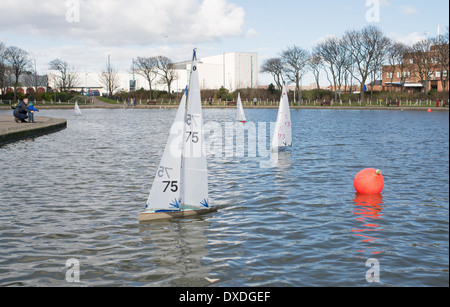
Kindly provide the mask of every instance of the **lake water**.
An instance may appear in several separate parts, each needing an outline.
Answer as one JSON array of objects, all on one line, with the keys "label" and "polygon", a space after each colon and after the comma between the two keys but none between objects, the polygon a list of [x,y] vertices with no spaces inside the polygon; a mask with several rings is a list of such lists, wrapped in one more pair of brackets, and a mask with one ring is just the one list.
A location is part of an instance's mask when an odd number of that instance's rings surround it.
[{"label": "lake water", "polygon": [[[43,110],[37,115],[68,119],[67,129],[30,140],[20,141],[0,147],[1,172],[0,227],[0,286],[294,286],[449,286],[449,112],[350,110],[292,110],[293,134],[293,150],[280,153],[277,160],[271,162],[261,154],[238,156],[229,151],[208,155],[210,202],[220,207],[217,212],[199,217],[143,224],[138,223],[138,213],[143,210],[176,110],[82,110],[83,116],[73,116],[73,110]],[[371,167],[381,169],[385,183],[382,195],[369,197],[355,194],[353,179],[360,170]],[[226,143],[226,125],[235,119],[235,109],[205,109],[204,121],[222,128],[224,148]],[[277,109],[246,109],[248,125],[275,122]],[[379,282],[368,282],[365,273],[373,268],[365,264],[370,259],[379,274]],[[74,281],[79,267],[79,283]]]}]

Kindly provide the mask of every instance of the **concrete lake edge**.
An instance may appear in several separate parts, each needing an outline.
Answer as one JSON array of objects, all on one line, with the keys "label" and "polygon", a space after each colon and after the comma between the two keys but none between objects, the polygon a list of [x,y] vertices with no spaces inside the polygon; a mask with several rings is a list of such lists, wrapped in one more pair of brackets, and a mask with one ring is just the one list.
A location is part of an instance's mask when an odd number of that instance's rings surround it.
[{"label": "concrete lake edge", "polygon": [[67,127],[67,119],[62,119],[38,116],[35,117],[35,123],[15,123],[13,115],[0,115],[0,146],[13,142],[25,139],[32,138],[56,132],[63,130]]}]

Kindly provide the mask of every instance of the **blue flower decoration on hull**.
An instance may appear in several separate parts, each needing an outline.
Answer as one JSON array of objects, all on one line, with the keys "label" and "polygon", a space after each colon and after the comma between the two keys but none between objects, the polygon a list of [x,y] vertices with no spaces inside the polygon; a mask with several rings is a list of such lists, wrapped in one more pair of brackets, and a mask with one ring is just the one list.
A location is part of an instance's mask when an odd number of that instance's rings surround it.
[{"label": "blue flower decoration on hull", "polygon": [[175,199],[171,201],[169,205],[169,208],[173,210],[179,210],[180,206],[180,201],[179,199]]},{"label": "blue flower decoration on hull", "polygon": [[208,200],[206,199],[202,200],[200,203],[203,207],[208,208],[209,208]]}]

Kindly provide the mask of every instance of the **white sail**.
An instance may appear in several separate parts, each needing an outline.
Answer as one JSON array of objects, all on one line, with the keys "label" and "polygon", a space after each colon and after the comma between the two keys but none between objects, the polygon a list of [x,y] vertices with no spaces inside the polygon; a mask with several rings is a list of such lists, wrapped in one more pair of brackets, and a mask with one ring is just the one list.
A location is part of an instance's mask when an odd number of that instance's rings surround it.
[{"label": "white sail", "polygon": [[288,99],[286,91],[285,86],[283,86],[277,118],[277,120],[271,144],[271,148],[274,149],[292,146],[292,136],[291,119]]},{"label": "white sail", "polygon": [[75,107],[74,109],[75,115],[82,115],[81,111],[78,105],[77,100],[75,103]]},{"label": "white sail", "polygon": [[181,196],[180,194],[182,209],[191,208],[208,208],[208,179],[206,159],[203,131],[203,121],[197,63],[196,51],[194,49],[187,105],[184,138],[184,145],[181,166]]},{"label": "white sail", "polygon": [[187,90],[185,90],[173,123],[171,127],[170,134],[163,153],[160,163],[156,172],[155,177],[146,205],[146,209],[149,211],[180,211],[180,173],[183,142],[186,95]]},{"label": "white sail", "polygon": [[237,121],[242,122],[246,122],[246,118],[244,112],[243,105],[242,107],[242,102],[240,97],[240,93],[238,93],[237,104]]}]

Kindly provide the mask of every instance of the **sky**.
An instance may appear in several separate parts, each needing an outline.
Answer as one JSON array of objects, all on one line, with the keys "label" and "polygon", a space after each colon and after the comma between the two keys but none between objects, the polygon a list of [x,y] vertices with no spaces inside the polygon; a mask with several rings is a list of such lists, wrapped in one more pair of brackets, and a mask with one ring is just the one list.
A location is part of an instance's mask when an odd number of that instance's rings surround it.
[{"label": "sky", "polygon": [[[38,73],[43,74],[48,71],[50,61],[56,58],[64,59],[79,73],[98,73],[105,67],[109,54],[112,66],[122,73],[130,72],[132,58],[164,55],[176,62],[191,59],[193,48],[197,48],[198,58],[221,54],[225,52],[257,52],[260,67],[266,59],[279,56],[281,51],[291,46],[297,46],[310,51],[318,42],[330,36],[342,37],[348,30],[358,30],[369,25],[377,26],[387,36],[397,41],[411,44],[424,38],[437,35],[438,24],[442,35],[449,27],[449,4],[447,0],[347,0],[343,1],[321,0],[175,0],[3,0],[0,9],[0,41],[7,46],[15,46],[26,50],[35,63]],[[273,81],[268,74],[259,74],[259,84],[266,85]],[[312,75],[308,73],[302,85],[313,83]]]}]

